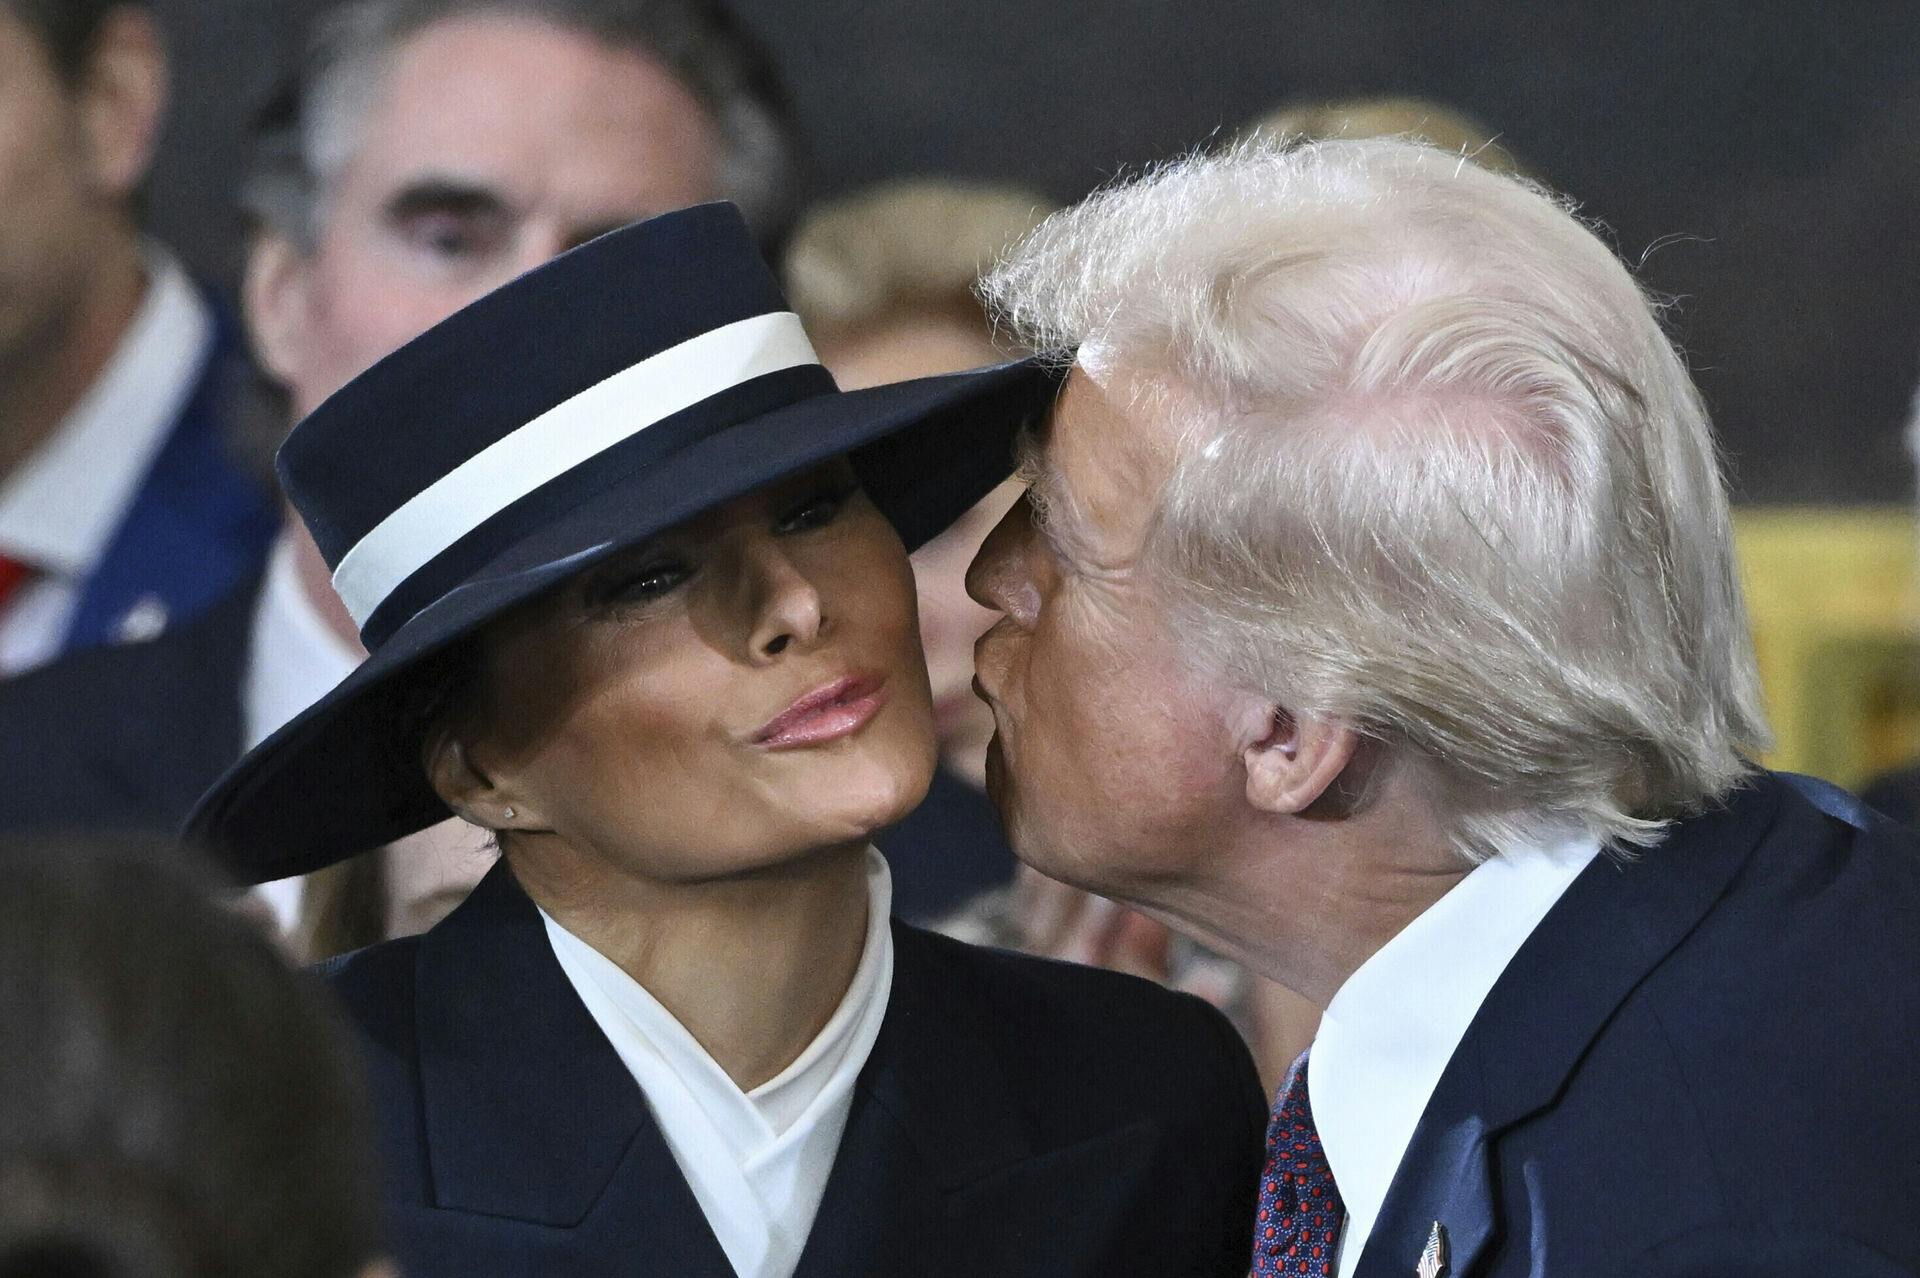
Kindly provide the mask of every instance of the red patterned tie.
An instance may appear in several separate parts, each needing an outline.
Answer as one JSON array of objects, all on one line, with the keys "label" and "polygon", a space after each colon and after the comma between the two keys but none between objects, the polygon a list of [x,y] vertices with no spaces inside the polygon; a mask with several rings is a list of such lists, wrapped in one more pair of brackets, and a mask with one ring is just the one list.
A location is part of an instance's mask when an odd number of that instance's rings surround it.
[{"label": "red patterned tie", "polygon": [[1313,1121],[1308,1094],[1307,1054],[1303,1052],[1293,1065],[1275,1101],[1267,1137],[1267,1155],[1259,1193],[1251,1274],[1256,1278],[1279,1275],[1326,1278],[1333,1273],[1336,1243],[1344,1209]]},{"label": "red patterned tie", "polygon": [[33,568],[27,564],[0,553],[0,614],[4,614],[11,598],[35,576]]}]

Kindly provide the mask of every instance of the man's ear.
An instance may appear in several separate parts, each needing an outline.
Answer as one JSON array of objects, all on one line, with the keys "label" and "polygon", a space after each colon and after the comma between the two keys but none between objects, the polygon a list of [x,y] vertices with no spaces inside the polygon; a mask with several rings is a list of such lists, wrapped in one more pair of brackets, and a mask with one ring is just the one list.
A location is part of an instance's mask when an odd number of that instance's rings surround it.
[{"label": "man's ear", "polygon": [[114,8],[101,25],[75,91],[83,159],[94,191],[117,203],[130,197],[146,176],[167,107],[168,75],[165,51],[154,19],[144,6],[126,5]]},{"label": "man's ear", "polygon": [[1250,712],[1242,738],[1241,758],[1246,772],[1246,797],[1254,808],[1277,815],[1301,815],[1335,791],[1338,782],[1354,761],[1363,739],[1350,727],[1337,721],[1313,716],[1296,716],[1282,707],[1267,702]]},{"label": "man's ear", "polygon": [[511,787],[496,780],[475,763],[470,747],[449,730],[436,731],[425,744],[424,761],[429,781],[436,793],[458,815],[471,824],[495,831],[540,828],[541,820],[524,799],[515,796]]},{"label": "man's ear", "polygon": [[269,375],[285,386],[294,384],[301,351],[306,345],[310,307],[307,257],[288,237],[270,228],[257,232],[250,247],[241,292],[246,326],[257,362]]}]

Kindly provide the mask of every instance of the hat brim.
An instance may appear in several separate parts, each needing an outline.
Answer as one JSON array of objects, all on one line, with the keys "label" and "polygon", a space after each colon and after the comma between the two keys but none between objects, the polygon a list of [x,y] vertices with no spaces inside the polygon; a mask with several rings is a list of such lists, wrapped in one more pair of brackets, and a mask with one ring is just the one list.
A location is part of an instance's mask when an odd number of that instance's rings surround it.
[{"label": "hat brim", "polygon": [[420,664],[504,612],[551,589],[604,558],[727,501],[837,456],[850,456],[869,494],[912,549],[939,533],[1012,472],[1012,441],[1020,427],[1046,411],[1060,383],[1058,373],[1030,359],[984,369],[813,397],[715,433],[635,472],[615,477],[592,497],[518,541],[402,625],[339,685],[244,756],[198,801],[183,836],[213,854],[244,883],[256,883],[306,873],[428,827],[453,815],[429,786],[406,710]]}]

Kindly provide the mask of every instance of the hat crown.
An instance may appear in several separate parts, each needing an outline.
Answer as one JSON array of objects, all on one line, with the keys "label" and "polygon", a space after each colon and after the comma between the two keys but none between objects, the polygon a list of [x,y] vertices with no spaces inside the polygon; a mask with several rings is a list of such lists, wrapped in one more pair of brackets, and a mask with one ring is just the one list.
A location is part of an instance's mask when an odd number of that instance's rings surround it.
[{"label": "hat crown", "polygon": [[370,648],[463,581],[466,574],[607,484],[746,419],[834,388],[734,205],[702,205],[631,225],[561,255],[463,308],[356,377],[295,428],[277,458],[283,485],[333,572],[334,584]]},{"label": "hat crown", "polygon": [[558,404],[650,357],[744,318],[787,311],[785,298],[734,204],[712,203],[657,216],[580,245],[474,301],[379,361],[337,391],[295,427],[275,458],[281,484],[332,569],[375,527],[427,487]]}]

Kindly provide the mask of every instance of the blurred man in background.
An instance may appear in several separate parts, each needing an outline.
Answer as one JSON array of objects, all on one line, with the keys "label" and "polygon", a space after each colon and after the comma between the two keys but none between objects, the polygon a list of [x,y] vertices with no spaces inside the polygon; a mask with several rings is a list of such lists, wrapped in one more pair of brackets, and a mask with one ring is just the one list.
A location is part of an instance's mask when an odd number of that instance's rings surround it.
[{"label": "blurred man in background", "polygon": [[203,610],[256,567],[276,523],[264,482],[245,472],[232,455],[229,418],[246,370],[232,321],[163,248],[140,235],[136,202],[167,102],[167,62],[148,7],[128,0],[0,0],[0,678],[37,666],[65,651],[149,637]]},{"label": "blurred man in background", "polygon": [[[461,306],[556,254],[627,222],[708,199],[734,198],[764,238],[777,241],[789,217],[797,159],[785,101],[762,49],[710,0],[357,0],[330,12],[313,36],[292,92],[268,115],[244,198],[258,225],[245,280],[246,323],[262,365],[287,391],[294,417],[305,415],[352,376]],[[0,692],[0,773],[32,780],[0,799],[0,828],[57,824],[175,829],[195,800],[228,766],[342,678],[364,655],[319,553],[297,520],[288,519],[266,563],[195,627],[137,647],[86,655]],[[268,886],[265,898],[288,933],[307,932],[313,956],[430,925],[487,866],[471,834],[452,826],[386,860],[395,882],[374,893],[369,861],[327,879]],[[358,921],[345,929],[323,922],[331,915]]]}]

